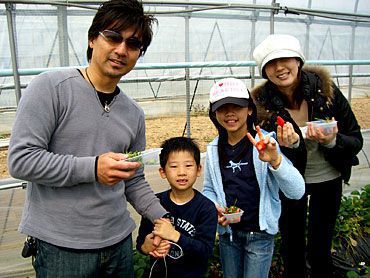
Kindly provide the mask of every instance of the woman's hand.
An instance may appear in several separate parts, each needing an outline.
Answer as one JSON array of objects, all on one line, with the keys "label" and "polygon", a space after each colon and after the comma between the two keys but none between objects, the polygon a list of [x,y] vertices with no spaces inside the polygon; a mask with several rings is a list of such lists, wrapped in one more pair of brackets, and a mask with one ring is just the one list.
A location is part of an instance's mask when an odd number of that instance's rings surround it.
[{"label": "woman's hand", "polygon": [[[338,130],[337,126],[334,126],[330,131],[325,133],[315,126],[315,124],[309,123],[307,129],[306,135],[306,139],[310,140],[315,141],[322,145],[328,145],[332,143],[335,139],[338,132]],[[335,120],[334,117],[331,119]]]},{"label": "woman's hand", "polygon": [[256,141],[249,132],[248,134],[247,132],[247,136],[251,143],[258,149],[259,153],[259,159],[266,162],[269,162],[271,166],[275,169],[277,169],[281,163],[282,157],[278,152],[277,149],[276,141],[274,139],[270,140],[270,135],[264,136],[259,126],[256,126],[256,130],[260,141]]},{"label": "woman's hand", "polygon": [[289,122],[285,122],[283,126],[277,126],[277,140],[280,146],[289,147],[287,148],[292,148],[295,143],[297,143],[300,138],[298,134],[295,131],[293,125]]}]

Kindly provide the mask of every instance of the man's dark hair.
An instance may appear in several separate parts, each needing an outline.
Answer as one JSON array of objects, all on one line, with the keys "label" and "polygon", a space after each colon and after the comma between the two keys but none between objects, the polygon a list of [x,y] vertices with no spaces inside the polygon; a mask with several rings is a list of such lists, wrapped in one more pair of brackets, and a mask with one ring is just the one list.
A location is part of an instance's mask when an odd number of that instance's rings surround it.
[{"label": "man's dark hair", "polygon": [[[143,48],[140,53],[141,57],[146,52],[147,48],[150,44],[153,37],[152,24],[158,21],[151,15],[144,13],[142,3],[136,0],[110,0],[112,1],[103,2],[99,8],[93,20],[88,32],[88,41],[90,42],[99,36],[99,32],[103,31],[107,29],[118,32],[118,33],[128,28],[132,27],[136,30],[134,33],[138,35],[143,44]],[[90,63],[93,49],[88,44],[87,53],[87,58]]]},{"label": "man's dark hair", "polygon": [[160,155],[160,167],[165,168],[170,153],[184,151],[193,154],[195,161],[198,167],[200,164],[200,150],[198,146],[193,139],[185,137],[174,137],[164,141],[161,146],[162,148]]}]

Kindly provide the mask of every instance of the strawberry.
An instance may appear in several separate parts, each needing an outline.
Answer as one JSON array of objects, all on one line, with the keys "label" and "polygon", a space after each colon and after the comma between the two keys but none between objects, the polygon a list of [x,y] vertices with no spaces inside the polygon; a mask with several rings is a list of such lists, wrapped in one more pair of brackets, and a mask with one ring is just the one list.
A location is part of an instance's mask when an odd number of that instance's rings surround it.
[{"label": "strawberry", "polygon": [[266,144],[262,141],[258,141],[256,144],[256,147],[258,151],[261,151],[265,149],[266,148]]},{"label": "strawberry", "polygon": [[285,123],[284,119],[282,117],[278,116],[277,115],[277,119],[276,124],[279,126],[283,127]]}]

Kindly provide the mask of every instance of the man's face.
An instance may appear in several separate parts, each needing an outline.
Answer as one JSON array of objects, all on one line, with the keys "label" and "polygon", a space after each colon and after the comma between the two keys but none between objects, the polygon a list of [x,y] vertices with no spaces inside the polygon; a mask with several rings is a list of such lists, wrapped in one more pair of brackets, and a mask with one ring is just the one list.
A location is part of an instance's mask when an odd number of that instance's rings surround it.
[{"label": "man's face", "polygon": [[131,71],[140,55],[140,49],[129,47],[131,45],[125,41],[129,38],[138,40],[142,39],[136,34],[134,34],[134,28],[129,28],[116,33],[121,34],[123,41],[119,43],[110,39],[109,35],[112,34],[105,32],[101,32],[96,38],[89,42],[89,46],[93,49],[90,67],[100,75],[114,79],[120,79],[124,75]]}]

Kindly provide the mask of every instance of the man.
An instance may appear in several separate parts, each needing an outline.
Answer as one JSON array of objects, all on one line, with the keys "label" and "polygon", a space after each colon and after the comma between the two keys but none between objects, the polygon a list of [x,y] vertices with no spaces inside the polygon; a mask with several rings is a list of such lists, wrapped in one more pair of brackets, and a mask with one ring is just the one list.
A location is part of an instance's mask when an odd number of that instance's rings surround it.
[{"label": "man", "polygon": [[26,200],[19,231],[36,239],[37,252],[34,265],[38,277],[133,277],[132,239],[131,234],[135,227],[135,223],[130,217],[127,207],[127,200],[141,214],[153,221],[161,217],[166,213],[146,181],[140,163],[124,161],[129,151],[141,151],[145,149],[145,120],[143,110],[117,87],[120,78],[132,70],[140,55],[144,54],[152,38],[152,25],[155,20],[151,15],[144,15],[142,4],[136,0],[112,0],[102,4],[94,18],[88,33],[88,47],[87,54],[90,66],[82,70],[72,69],[44,73],[35,78],[26,89],[19,104],[10,142],[8,160],[9,171],[13,177],[28,181]]}]

